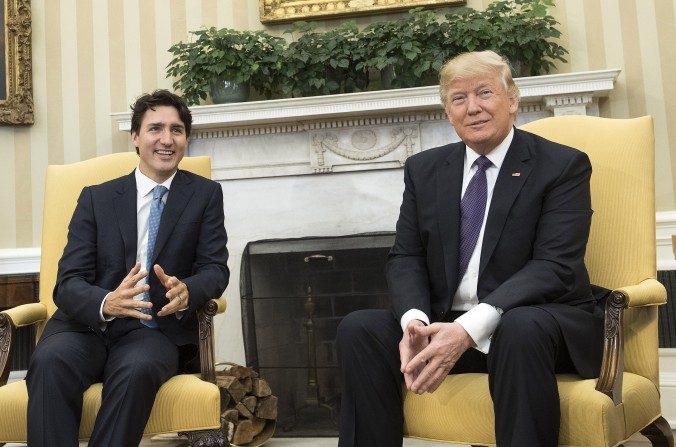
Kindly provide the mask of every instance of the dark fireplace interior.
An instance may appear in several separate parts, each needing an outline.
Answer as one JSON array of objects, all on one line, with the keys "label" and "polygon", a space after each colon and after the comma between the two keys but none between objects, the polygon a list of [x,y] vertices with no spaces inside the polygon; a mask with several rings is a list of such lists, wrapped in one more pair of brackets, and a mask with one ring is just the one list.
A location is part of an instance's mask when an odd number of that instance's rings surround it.
[{"label": "dark fireplace interior", "polygon": [[342,317],[354,310],[366,308],[388,308],[389,301],[384,271],[386,257],[394,239],[394,233],[372,233],[338,237],[312,237],[296,239],[266,240],[249,243],[244,251],[241,267],[242,321],[247,365],[255,368],[269,383],[279,402],[276,437],[336,436],[338,432],[338,416],[340,401],[340,388],[334,342],[337,327]]}]

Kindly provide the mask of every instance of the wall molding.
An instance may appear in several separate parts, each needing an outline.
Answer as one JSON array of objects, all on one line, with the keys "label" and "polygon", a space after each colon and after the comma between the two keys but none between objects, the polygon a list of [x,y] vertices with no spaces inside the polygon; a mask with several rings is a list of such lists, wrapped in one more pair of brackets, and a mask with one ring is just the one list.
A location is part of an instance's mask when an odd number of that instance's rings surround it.
[{"label": "wall molding", "polygon": [[662,414],[669,424],[672,430],[676,430],[676,348],[659,348],[660,368],[660,373],[659,378],[662,409]]},{"label": "wall molding", "polygon": [[20,274],[33,273],[38,273],[40,268],[40,255],[41,251],[40,247],[35,247],[31,248],[0,249],[0,275]]},{"label": "wall molding", "polygon": [[657,264],[657,270],[676,270],[676,261],[672,247],[672,243],[671,236],[676,234],[676,210],[672,211],[662,211],[656,213],[656,242]]},{"label": "wall molding", "polygon": [[[671,211],[662,211],[656,213],[656,238],[657,270],[676,270],[676,261],[672,247],[671,239],[671,235],[676,233],[676,210]],[[0,275],[34,273],[38,273],[40,265],[40,247],[0,249]]]}]

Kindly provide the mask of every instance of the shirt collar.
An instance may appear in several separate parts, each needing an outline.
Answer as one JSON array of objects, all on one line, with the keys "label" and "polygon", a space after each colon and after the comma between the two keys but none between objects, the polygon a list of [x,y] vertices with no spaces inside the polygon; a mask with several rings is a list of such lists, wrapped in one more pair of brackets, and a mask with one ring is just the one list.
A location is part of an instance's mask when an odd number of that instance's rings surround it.
[{"label": "shirt collar", "polygon": [[[505,158],[514,136],[514,127],[511,127],[510,131],[503,141],[494,149],[489,153],[486,156],[499,171]],[[465,166],[471,167],[480,155],[468,146],[466,144],[466,154],[465,156],[466,162]]]},{"label": "shirt collar", "polygon": [[[154,181],[141,172],[138,166],[135,170],[135,176],[137,192],[140,196],[140,197],[144,197],[150,193],[158,184]],[[174,172],[170,177],[161,184],[170,190],[171,184],[177,172]]]}]

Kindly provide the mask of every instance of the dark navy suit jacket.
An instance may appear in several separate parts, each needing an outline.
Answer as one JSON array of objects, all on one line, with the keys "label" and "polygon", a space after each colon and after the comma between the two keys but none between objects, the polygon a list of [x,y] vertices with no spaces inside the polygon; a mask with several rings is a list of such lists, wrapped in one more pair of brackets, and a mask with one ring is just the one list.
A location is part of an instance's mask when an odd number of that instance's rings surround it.
[{"label": "dark navy suit jacket", "polygon": [[[62,331],[100,331],[100,306],[105,295],[117,287],[135,264],[137,253],[137,197],[135,177],[133,173],[98,185],[83,188],[69,226],[68,240],[59,264],[54,299],[58,309],[46,326],[43,336]],[[161,219],[152,263],[161,265],[166,273],[176,277],[187,285],[190,294],[188,311],[179,319],[174,315],[156,318],[161,331],[177,345],[197,344],[197,326],[196,313],[209,299],[221,296],[228,283],[229,271],[226,264],[228,256],[226,247],[227,237],[224,225],[222,189],[218,183],[180,169],[174,178]],[[154,311],[159,311],[168,301],[165,296],[166,290],[151,269],[149,275],[150,293]]]},{"label": "dark navy suit jacket", "polygon": [[[496,181],[487,219],[480,259],[478,299],[508,312],[518,306],[540,306],[550,312],[559,322],[572,359],[581,375],[592,378],[598,375],[602,353],[603,331],[603,312],[598,303],[608,292],[590,285],[584,257],[592,215],[590,192],[591,164],[586,154],[515,128],[514,136]],[[444,321],[459,283],[458,270],[461,189],[466,145],[460,142],[424,151],[409,158],[405,167],[405,189],[396,231],[396,239],[388,258],[387,277],[395,315],[398,320],[410,308],[422,309],[433,321]]]}]

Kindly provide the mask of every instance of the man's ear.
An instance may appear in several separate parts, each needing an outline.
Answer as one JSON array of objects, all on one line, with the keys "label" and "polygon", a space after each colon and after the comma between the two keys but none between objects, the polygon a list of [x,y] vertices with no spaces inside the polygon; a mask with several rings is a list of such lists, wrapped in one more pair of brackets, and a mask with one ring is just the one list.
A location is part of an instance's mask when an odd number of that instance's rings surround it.
[{"label": "man's ear", "polygon": [[516,113],[518,109],[519,101],[516,97],[517,96],[513,96],[509,98],[509,104],[510,102],[509,109],[511,115],[517,114]]},{"label": "man's ear", "polygon": [[135,132],[131,132],[131,141],[133,145],[135,148],[137,155],[140,155],[138,147],[138,134]]}]

